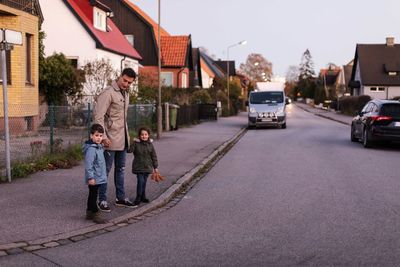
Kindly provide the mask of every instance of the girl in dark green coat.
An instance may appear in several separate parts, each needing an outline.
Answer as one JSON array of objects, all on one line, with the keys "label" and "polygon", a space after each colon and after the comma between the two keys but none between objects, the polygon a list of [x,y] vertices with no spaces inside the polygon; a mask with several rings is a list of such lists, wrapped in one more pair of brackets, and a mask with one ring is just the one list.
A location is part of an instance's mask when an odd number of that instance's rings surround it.
[{"label": "girl in dark green coat", "polygon": [[132,173],[136,174],[137,178],[137,191],[136,198],[134,202],[136,206],[140,204],[140,202],[149,203],[149,201],[146,197],[146,192],[145,194],[147,180],[148,176],[153,172],[158,172],[158,165],[157,156],[154,147],[152,143],[154,141],[150,137],[150,129],[143,127],[138,130],[138,138],[135,138],[130,147],[129,152],[133,152],[134,158],[132,165]]}]

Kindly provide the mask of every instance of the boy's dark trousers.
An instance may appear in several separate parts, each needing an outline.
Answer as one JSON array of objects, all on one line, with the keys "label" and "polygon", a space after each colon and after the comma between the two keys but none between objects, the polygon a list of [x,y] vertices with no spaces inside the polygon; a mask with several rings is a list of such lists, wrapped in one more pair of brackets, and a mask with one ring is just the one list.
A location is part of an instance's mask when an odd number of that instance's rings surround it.
[{"label": "boy's dark trousers", "polygon": [[98,197],[99,185],[88,185],[89,192],[87,204],[87,211],[89,211],[93,213],[97,213],[99,209],[98,210],[97,201]]}]

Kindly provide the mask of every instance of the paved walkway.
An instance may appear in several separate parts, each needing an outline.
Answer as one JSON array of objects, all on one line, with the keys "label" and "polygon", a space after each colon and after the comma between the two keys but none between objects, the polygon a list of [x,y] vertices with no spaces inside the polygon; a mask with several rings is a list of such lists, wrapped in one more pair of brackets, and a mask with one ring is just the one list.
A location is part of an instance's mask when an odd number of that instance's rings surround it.
[{"label": "paved walkway", "polygon": [[[0,255],[19,253],[28,250],[40,249],[44,246],[56,246],[61,244],[60,240],[68,241],[72,236],[86,234],[107,227],[114,227],[120,223],[126,221],[135,215],[162,205],[162,201],[168,200],[178,188],[182,186],[180,179],[187,179],[194,175],[201,165],[208,162],[217,149],[221,149],[221,145],[225,146],[236,137],[243,132],[247,124],[247,113],[242,113],[235,117],[221,118],[217,121],[204,122],[191,127],[181,128],[177,131],[165,132],[160,140],[155,140],[155,146],[159,160],[159,170],[167,179],[159,184],[149,179],[147,194],[152,203],[133,209],[114,206],[115,194],[113,178],[109,179],[108,199],[112,209],[111,213],[101,213],[112,222],[106,225],[97,225],[90,221],[85,220],[85,214],[87,195],[87,188],[83,181],[84,168],[82,164],[71,169],[62,169],[36,173],[24,179],[18,179],[8,184],[0,184],[0,204],[2,209],[0,223]],[[127,196],[134,200],[136,189],[136,177],[131,173],[132,155],[128,153],[125,177],[125,187]]]},{"label": "paved walkway", "polygon": [[327,110],[319,108],[316,108],[306,104],[298,102],[293,102],[296,106],[306,111],[314,114],[317,116],[323,117],[332,120],[336,121],[343,124],[350,125],[353,117],[345,115],[344,115],[333,110]]}]

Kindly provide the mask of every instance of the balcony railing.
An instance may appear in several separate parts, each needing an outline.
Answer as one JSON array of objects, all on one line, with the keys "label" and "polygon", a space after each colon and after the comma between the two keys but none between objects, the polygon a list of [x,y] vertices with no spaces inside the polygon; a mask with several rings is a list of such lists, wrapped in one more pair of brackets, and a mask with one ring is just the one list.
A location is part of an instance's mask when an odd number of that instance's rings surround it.
[{"label": "balcony railing", "polygon": [[38,3],[37,0],[0,0],[0,4],[1,4],[20,10],[28,13],[33,15],[40,16],[40,8]]}]

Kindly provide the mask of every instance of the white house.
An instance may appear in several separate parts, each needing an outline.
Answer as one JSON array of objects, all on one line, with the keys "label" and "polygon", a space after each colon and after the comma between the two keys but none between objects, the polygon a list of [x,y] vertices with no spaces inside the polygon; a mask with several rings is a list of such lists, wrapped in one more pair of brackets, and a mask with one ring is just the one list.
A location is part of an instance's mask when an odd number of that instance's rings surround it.
[{"label": "white house", "polygon": [[385,44],[357,44],[351,78],[349,85],[352,90],[352,95],[368,95],[373,98],[384,99],[391,99],[394,97],[400,96],[400,45],[394,43],[394,38],[388,37]]},{"label": "white house", "polygon": [[126,67],[131,67],[138,73],[139,64],[138,60],[142,59],[139,54],[117,27],[110,18],[113,16],[112,10],[97,0],[40,0],[44,21],[42,28],[46,35],[44,42],[46,56],[49,56],[56,52],[62,53],[73,62],[76,67],[80,68],[90,61],[98,59],[109,59],[115,70],[119,71]]}]

